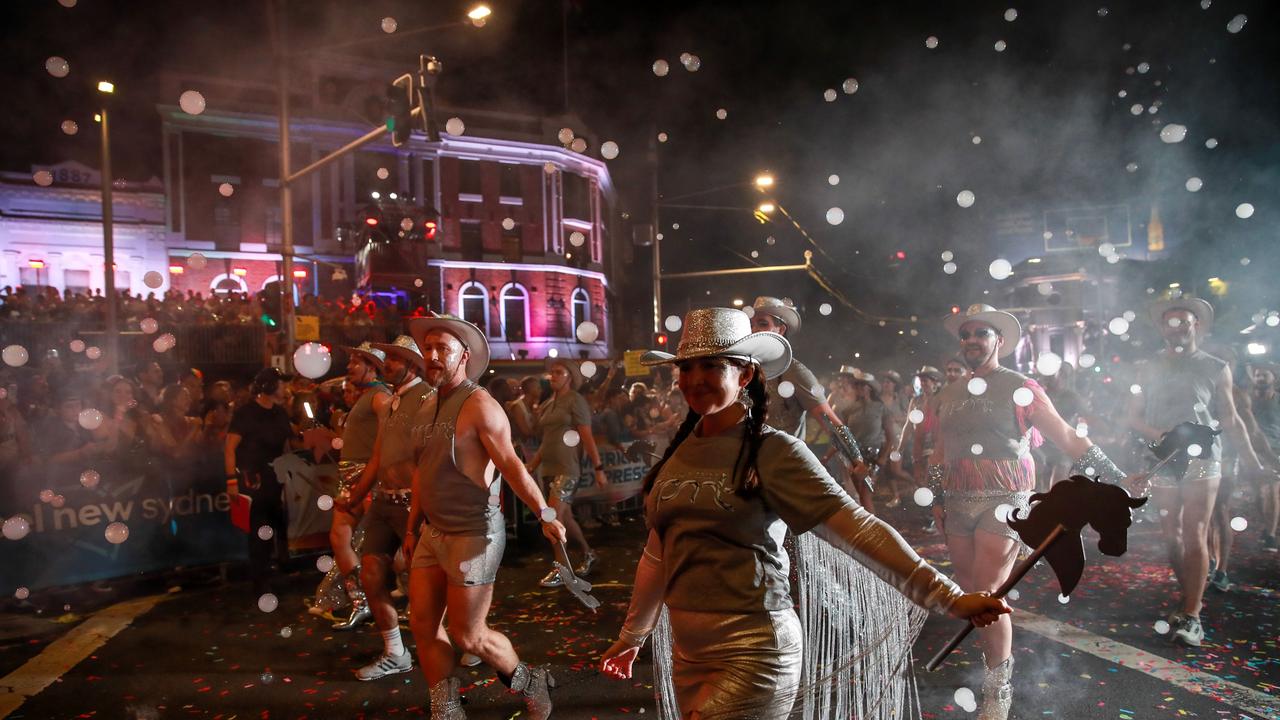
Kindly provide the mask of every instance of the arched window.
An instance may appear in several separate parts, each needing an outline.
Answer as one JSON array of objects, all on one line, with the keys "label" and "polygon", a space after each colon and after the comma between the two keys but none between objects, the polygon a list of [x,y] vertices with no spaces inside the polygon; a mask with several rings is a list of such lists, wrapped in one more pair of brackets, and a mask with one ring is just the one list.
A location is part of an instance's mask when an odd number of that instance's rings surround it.
[{"label": "arched window", "polygon": [[506,340],[512,342],[524,342],[527,338],[527,329],[529,325],[529,293],[520,283],[509,283],[502,288],[500,294],[500,318],[502,326],[502,337]]},{"label": "arched window", "polygon": [[220,295],[225,295],[229,293],[243,293],[247,294],[249,291],[247,284],[243,279],[237,276],[223,273],[217,276],[210,282],[210,291],[215,294]]},{"label": "arched window", "polygon": [[283,279],[281,275],[272,275],[265,280],[262,284],[260,290],[266,290],[269,285],[274,282],[283,282]]},{"label": "arched window", "polygon": [[488,335],[487,324],[489,305],[489,300],[487,292],[483,285],[475,281],[471,281],[464,284],[459,291],[459,301],[460,314],[463,319],[476,325]]},{"label": "arched window", "polygon": [[591,320],[590,298],[585,288],[578,287],[573,290],[571,297],[571,314],[572,324],[575,334],[578,328],[584,322]]}]

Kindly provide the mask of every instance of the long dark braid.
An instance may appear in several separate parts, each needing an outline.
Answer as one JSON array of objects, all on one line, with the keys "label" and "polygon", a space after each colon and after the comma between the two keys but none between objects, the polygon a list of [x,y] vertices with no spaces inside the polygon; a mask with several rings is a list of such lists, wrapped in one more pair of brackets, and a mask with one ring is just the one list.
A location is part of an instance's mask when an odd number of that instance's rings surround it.
[{"label": "long dark braid", "polygon": [[677,448],[691,433],[702,416],[690,409],[681,425],[672,439],[662,457],[646,474],[643,481],[643,491],[646,495],[652,487],[661,469]]},{"label": "long dark braid", "polygon": [[[769,398],[762,370],[759,365],[756,365],[754,375],[746,387],[747,396],[750,402],[747,412],[746,429],[742,445],[734,465],[733,479],[742,478],[735,489],[738,494],[745,496],[753,495],[759,491],[760,480],[757,463],[759,450],[763,441],[763,429],[767,418]],[[739,467],[744,469],[740,476]],[[742,462],[745,454],[745,466]]]}]

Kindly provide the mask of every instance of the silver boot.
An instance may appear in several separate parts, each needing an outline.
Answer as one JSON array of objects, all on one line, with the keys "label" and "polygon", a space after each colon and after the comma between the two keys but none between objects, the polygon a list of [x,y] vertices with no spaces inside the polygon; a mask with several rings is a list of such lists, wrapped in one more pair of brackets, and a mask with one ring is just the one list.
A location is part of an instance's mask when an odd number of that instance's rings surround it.
[{"label": "silver boot", "polygon": [[1007,720],[1011,707],[1013,691],[1011,681],[1013,661],[1012,655],[994,668],[987,667],[985,673],[982,689],[982,703],[977,720]]},{"label": "silver boot", "polygon": [[359,568],[357,567],[344,578],[344,587],[351,604],[351,612],[346,619],[333,624],[333,630],[344,631],[353,629],[363,623],[372,619],[372,614],[359,581]]},{"label": "silver boot", "polygon": [[432,686],[429,691],[430,698],[431,720],[465,720],[466,716],[462,708],[462,701],[459,693],[460,681],[455,677],[450,677]]},{"label": "silver boot", "polygon": [[547,720],[550,716],[552,708],[550,692],[556,685],[548,666],[538,666],[533,668],[521,661],[513,671],[510,686],[511,690],[519,692],[523,695],[531,720]]}]

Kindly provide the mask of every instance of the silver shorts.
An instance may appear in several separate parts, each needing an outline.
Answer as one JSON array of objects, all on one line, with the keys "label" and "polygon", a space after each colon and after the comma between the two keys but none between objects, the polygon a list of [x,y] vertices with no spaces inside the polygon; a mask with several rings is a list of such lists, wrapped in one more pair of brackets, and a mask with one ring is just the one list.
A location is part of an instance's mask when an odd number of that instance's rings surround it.
[{"label": "silver shorts", "polygon": [[946,535],[973,536],[978,530],[1020,541],[1020,536],[1007,523],[1008,516],[1006,511],[1017,508],[1021,517],[1026,517],[1029,510],[1030,491],[988,491],[972,493],[946,493],[944,501]]},{"label": "silver shorts", "polygon": [[411,568],[426,568],[438,566],[446,573],[449,584],[459,586],[476,586],[493,584],[504,553],[506,540],[505,529],[499,520],[498,527],[482,535],[454,535],[446,534],[431,525],[424,525],[413,553]]},{"label": "silver shorts", "polygon": [[708,720],[781,720],[788,717],[798,692],[802,661],[803,633],[798,617],[793,610],[741,614],[690,611],[669,609],[673,638],[673,682],[682,718],[695,711]]},{"label": "silver shorts", "polygon": [[1161,488],[1175,488],[1188,481],[1206,481],[1221,478],[1222,474],[1221,463],[1215,460],[1190,459],[1186,472],[1180,477],[1176,477],[1163,469],[1151,478],[1151,486]]},{"label": "silver shorts", "polygon": [[578,488],[580,477],[576,475],[556,475],[544,477],[547,484],[549,499],[557,499],[564,504],[571,504]]}]

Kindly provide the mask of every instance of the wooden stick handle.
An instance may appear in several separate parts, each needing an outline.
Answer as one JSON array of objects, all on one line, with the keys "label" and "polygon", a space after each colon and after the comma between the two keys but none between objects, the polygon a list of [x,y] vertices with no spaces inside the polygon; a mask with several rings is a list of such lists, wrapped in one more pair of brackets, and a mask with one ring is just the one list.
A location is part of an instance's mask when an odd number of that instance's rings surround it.
[{"label": "wooden stick handle", "polygon": [[[1021,563],[1014,570],[1009,577],[992,595],[996,598],[1003,598],[1031,569],[1047,551],[1052,544],[1068,529],[1059,523],[1038,547]],[[964,640],[976,628],[972,622],[968,622],[926,665],[926,669],[932,672],[937,670],[945,660]]]}]

